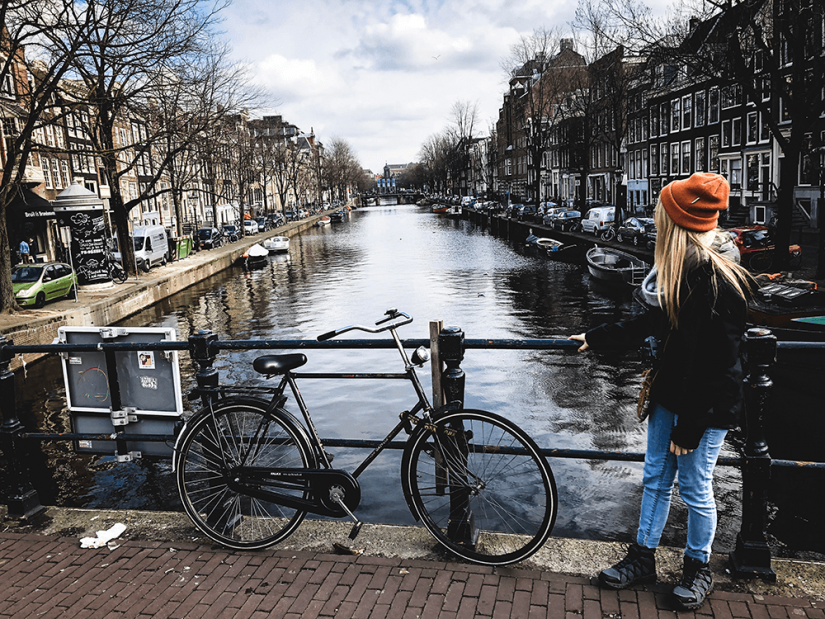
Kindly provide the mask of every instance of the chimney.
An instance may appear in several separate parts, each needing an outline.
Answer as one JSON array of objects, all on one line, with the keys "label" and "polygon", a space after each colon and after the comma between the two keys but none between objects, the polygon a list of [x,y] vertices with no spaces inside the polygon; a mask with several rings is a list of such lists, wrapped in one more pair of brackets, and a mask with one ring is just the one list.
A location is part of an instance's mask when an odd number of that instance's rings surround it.
[{"label": "chimney", "polygon": [[560,47],[561,51],[570,50],[575,52],[575,48],[573,39],[565,38],[560,40]]}]

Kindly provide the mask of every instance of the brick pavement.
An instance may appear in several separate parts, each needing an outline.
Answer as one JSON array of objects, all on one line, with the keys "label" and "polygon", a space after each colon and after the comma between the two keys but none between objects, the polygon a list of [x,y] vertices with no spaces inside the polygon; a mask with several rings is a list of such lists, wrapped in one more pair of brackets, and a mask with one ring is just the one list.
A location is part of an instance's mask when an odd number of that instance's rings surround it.
[{"label": "brick pavement", "polygon": [[0,617],[97,619],[108,618],[201,619],[274,617],[288,619],[331,617],[338,619],[539,619],[596,619],[603,618],[642,619],[668,617],[783,619],[807,618],[825,619],[824,604],[807,598],[789,598],[714,591],[700,613],[676,613],[668,601],[668,586],[659,584],[620,592],[600,590],[588,578],[514,568],[492,568],[467,564],[361,556],[357,557],[282,550],[258,552],[231,552],[214,546],[160,542],[125,541],[115,549],[83,550],[76,539],[34,534],[0,533]]}]

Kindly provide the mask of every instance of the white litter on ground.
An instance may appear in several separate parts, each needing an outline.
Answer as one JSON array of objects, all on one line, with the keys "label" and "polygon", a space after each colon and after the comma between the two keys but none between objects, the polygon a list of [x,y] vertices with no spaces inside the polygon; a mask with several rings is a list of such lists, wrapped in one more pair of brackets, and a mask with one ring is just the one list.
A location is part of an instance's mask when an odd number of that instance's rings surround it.
[{"label": "white litter on ground", "polygon": [[97,531],[96,537],[85,537],[80,540],[81,548],[99,548],[107,544],[109,541],[118,537],[126,530],[126,526],[121,523],[115,523],[110,529],[103,531]]}]

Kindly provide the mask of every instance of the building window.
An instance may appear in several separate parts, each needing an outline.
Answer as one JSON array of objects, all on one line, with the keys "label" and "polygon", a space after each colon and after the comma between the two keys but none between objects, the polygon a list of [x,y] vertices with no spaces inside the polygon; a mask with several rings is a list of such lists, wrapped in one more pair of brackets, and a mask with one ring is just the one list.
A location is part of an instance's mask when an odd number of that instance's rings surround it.
[{"label": "building window", "polygon": [[650,133],[651,137],[659,136],[659,106],[655,105],[651,107],[650,116]]},{"label": "building window", "polygon": [[669,151],[667,142],[660,145],[660,173],[665,176],[668,174],[669,158]]},{"label": "building window", "polygon": [[749,154],[746,159],[747,167],[747,189],[753,192],[759,191],[759,154]]},{"label": "building window", "polygon": [[41,156],[41,165],[44,175],[45,181],[45,185],[46,189],[52,189],[53,187],[51,175],[50,164],[49,160]]},{"label": "building window", "polygon": [[714,124],[719,122],[719,91],[718,87],[714,87],[709,90],[708,99],[708,124]]},{"label": "building window", "polygon": [[719,159],[718,155],[719,151],[719,135],[712,135],[708,137],[708,171],[713,172],[719,172]]},{"label": "building window", "polygon": [[766,220],[766,207],[763,205],[756,205],[754,208],[754,224],[760,224],[764,225]]},{"label": "building window", "polygon": [[733,118],[732,121],[732,139],[731,146],[737,146],[741,145],[742,141],[742,118]]},{"label": "building window", "polygon": [[682,161],[681,170],[682,174],[691,174],[691,143],[688,141],[686,141],[681,143],[681,153]]},{"label": "building window", "polygon": [[755,144],[758,139],[758,135],[757,114],[755,111],[747,113],[747,132],[746,136],[747,144]]},{"label": "building window", "polygon": [[671,151],[670,156],[671,163],[670,164],[670,171],[671,175],[679,175],[680,154],[679,143],[675,142],[670,144]]},{"label": "building window", "polygon": [[640,178],[643,179],[647,177],[648,171],[648,153],[647,149],[641,150],[641,166],[642,168],[640,172]]},{"label": "building window", "polygon": [[663,102],[660,106],[660,128],[659,135],[666,135],[668,131],[670,119],[669,112],[669,102]]},{"label": "building window", "polygon": [[730,169],[730,175],[729,180],[730,184],[733,189],[737,189],[741,188],[741,184],[742,180],[741,175],[742,170],[741,169],[742,164],[741,159],[731,159],[729,163]]},{"label": "building window", "polygon": [[695,94],[694,122],[696,127],[704,126],[705,122],[705,114],[706,112],[705,107],[706,103],[705,98],[705,91],[703,90],[696,93]]},{"label": "building window", "polygon": [[726,120],[722,122],[722,147],[725,148],[729,147],[731,144],[731,139],[732,135],[731,130],[731,120]]},{"label": "building window", "polygon": [[706,163],[705,140],[704,136],[695,139],[695,172],[706,172]]},{"label": "building window", "polygon": [[659,164],[658,145],[654,144],[650,146],[650,155],[651,175],[659,175]]},{"label": "building window", "polygon": [[66,160],[61,160],[60,164],[61,166],[61,173],[63,181],[63,186],[67,188],[71,185],[68,163]]},{"label": "building window", "polygon": [[678,132],[680,128],[680,103],[679,99],[675,99],[671,101],[671,117],[670,128],[671,132]]},{"label": "building window", "polygon": [[62,189],[63,187],[61,180],[60,172],[59,167],[59,160],[54,158],[51,162],[51,166],[53,174],[53,180],[55,189]]},{"label": "building window", "polygon": [[771,134],[769,125],[765,118],[766,115],[764,113],[760,113],[760,120],[761,118],[759,141],[762,142],[766,142],[770,141],[770,136]]},{"label": "building window", "polygon": [[682,97],[682,129],[685,130],[690,129],[692,125],[692,97],[689,95]]}]

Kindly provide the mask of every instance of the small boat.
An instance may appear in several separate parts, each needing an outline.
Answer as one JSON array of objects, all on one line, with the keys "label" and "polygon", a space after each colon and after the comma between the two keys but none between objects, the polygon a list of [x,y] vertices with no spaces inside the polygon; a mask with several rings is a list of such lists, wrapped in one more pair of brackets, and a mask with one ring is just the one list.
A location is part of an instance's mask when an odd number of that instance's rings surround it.
[{"label": "small boat", "polygon": [[341,210],[342,211],[337,211],[333,213],[329,217],[331,222],[336,223],[345,222],[345,211]]},{"label": "small boat", "polygon": [[446,212],[446,215],[451,218],[460,218],[462,214],[462,206],[459,204],[450,206]]},{"label": "small boat", "polygon": [[275,236],[263,241],[263,247],[271,253],[288,252],[290,240],[289,237],[281,236]]},{"label": "small boat", "polygon": [[625,284],[633,286],[640,286],[650,269],[649,265],[639,258],[630,254],[612,248],[594,247],[587,251],[586,258],[589,272],[595,278],[606,283]]},{"label": "small boat", "polygon": [[450,205],[442,204],[435,204],[437,205],[433,205],[432,210],[433,213],[442,214],[446,213],[450,208]]},{"label": "small boat", "polygon": [[265,262],[269,254],[269,250],[256,243],[247,249],[241,257],[245,264],[251,266]]},{"label": "small boat", "polygon": [[330,217],[328,216],[322,216],[321,218],[316,221],[315,225],[320,227],[328,225],[331,223]]}]

